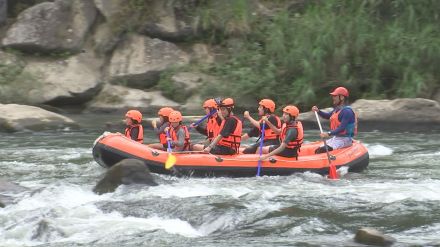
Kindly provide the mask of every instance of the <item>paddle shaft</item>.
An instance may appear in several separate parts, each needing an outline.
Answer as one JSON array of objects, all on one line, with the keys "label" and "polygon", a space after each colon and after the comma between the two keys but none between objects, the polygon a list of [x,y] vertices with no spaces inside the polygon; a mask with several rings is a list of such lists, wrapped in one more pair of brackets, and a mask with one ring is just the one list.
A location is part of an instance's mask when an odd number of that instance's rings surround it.
[{"label": "paddle shaft", "polygon": [[[330,170],[334,169],[335,170],[336,170],[334,166],[331,162],[331,158],[329,152],[328,147],[326,143],[326,139],[325,138],[321,138],[323,141],[327,156],[328,162],[329,162],[329,174],[333,174],[332,173]],[[316,111],[314,112],[318,123],[320,131],[320,133],[323,133],[323,131],[318,114]],[[333,177],[330,178],[334,179]]]},{"label": "paddle shaft", "polygon": [[[167,140],[167,152],[170,154],[172,151],[171,147],[171,143],[170,140]],[[169,130],[165,132],[167,133],[166,134],[167,138],[170,138]]]},{"label": "paddle shaft", "polygon": [[206,115],[201,119],[194,123],[195,126],[199,125],[199,124],[211,116],[217,112],[217,110],[214,110],[212,111]]},{"label": "paddle shaft", "polygon": [[[261,141],[259,146],[260,148],[259,152],[259,156],[261,159],[263,146],[264,139],[265,127],[265,123],[263,120],[262,124],[261,135]],[[257,174],[256,176],[260,176],[261,169],[261,165],[262,161],[259,159],[258,161]]]}]

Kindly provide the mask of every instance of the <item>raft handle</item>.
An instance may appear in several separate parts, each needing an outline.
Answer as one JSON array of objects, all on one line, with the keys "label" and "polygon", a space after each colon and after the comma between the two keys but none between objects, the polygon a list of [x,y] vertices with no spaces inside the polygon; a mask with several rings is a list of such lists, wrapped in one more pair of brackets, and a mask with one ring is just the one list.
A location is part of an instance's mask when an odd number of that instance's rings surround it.
[{"label": "raft handle", "polygon": [[221,162],[224,160],[220,157],[216,157],[215,159],[217,162]]},{"label": "raft handle", "polygon": [[271,157],[270,159],[269,157],[269,162],[272,163],[276,163],[277,161],[275,158]]},{"label": "raft handle", "polygon": [[330,155],[330,160],[334,161],[335,159],[336,161],[336,156],[332,155]]},{"label": "raft handle", "polygon": [[156,151],[152,150],[151,152],[153,156],[157,156],[160,154]]}]

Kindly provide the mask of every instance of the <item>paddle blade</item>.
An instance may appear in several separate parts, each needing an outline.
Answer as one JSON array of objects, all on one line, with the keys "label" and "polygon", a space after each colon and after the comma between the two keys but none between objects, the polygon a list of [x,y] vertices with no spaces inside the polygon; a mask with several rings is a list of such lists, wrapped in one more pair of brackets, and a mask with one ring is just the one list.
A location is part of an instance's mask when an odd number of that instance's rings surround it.
[{"label": "paddle blade", "polygon": [[328,177],[331,179],[338,179],[338,174],[336,170],[336,167],[335,166],[331,164],[329,167],[329,173]]},{"label": "paddle blade", "polygon": [[173,167],[175,165],[176,161],[177,160],[175,156],[171,154],[169,154],[167,159],[165,163],[165,169],[169,169]]}]

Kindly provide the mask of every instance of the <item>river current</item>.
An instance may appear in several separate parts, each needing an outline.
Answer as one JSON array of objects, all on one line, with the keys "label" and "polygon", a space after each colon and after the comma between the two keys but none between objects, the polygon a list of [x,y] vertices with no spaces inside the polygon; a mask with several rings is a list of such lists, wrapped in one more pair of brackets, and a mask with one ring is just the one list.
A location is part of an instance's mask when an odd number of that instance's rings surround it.
[{"label": "river current", "polygon": [[[106,171],[92,159],[91,148],[94,140],[105,130],[101,116],[75,116],[82,128],[40,132],[0,133],[0,177],[28,188],[23,192],[6,194],[15,202],[0,210],[0,246],[229,246],[362,246],[353,241],[356,230],[362,227],[373,227],[397,239],[395,246],[428,246],[440,243],[440,131],[428,131],[424,133],[412,133],[360,132],[358,138],[367,146],[370,156],[369,168],[361,173],[345,173],[339,181],[331,181],[317,174],[308,173],[285,176],[245,178],[182,178],[153,174],[160,186],[150,187],[137,185],[121,186],[113,193],[95,195],[91,189]],[[305,140],[313,141],[318,138],[316,129],[305,131]],[[150,129],[145,129],[146,142],[156,141]],[[116,122],[119,116],[106,117]],[[200,135],[193,133],[200,140]]]}]

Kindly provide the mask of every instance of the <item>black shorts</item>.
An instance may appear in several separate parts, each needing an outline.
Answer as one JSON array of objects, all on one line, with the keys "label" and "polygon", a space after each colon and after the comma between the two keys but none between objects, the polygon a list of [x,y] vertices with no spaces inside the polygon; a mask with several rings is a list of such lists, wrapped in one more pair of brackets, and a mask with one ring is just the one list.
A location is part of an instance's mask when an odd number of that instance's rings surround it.
[{"label": "black shorts", "polygon": [[[246,154],[254,154],[256,153],[259,146],[260,146],[260,142],[256,142],[258,143],[255,143],[243,150],[243,153]],[[279,139],[270,139],[272,140],[267,140],[263,142],[263,146],[277,145],[279,146],[280,144]]]},{"label": "black shorts", "polygon": [[226,155],[231,155],[236,154],[236,151],[233,149],[229,147],[219,145],[215,145],[210,151],[211,154]]},{"label": "black shorts", "polygon": [[[289,157],[287,158],[296,157],[298,156],[297,149],[298,148],[292,148],[294,149],[289,148],[285,148],[282,152],[277,154],[278,156]],[[269,148],[269,152],[271,152],[280,146],[281,145],[273,145]]]}]

